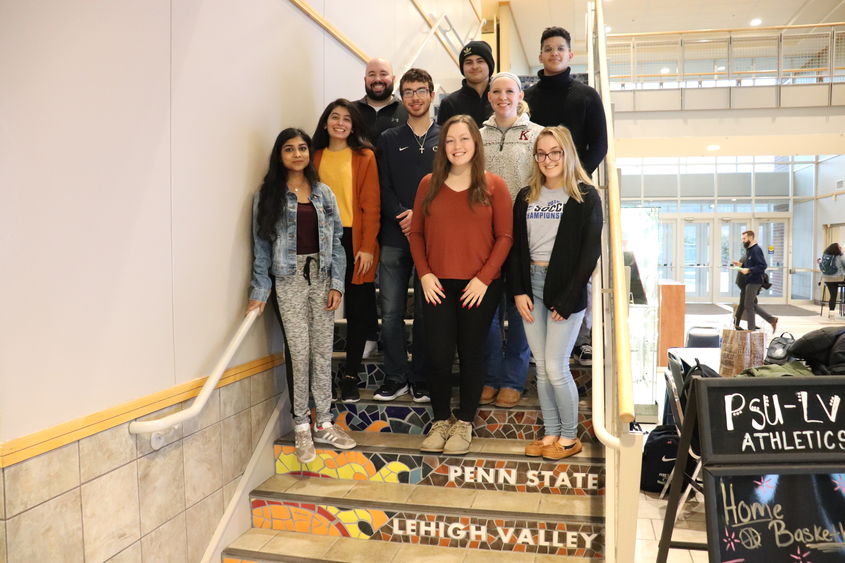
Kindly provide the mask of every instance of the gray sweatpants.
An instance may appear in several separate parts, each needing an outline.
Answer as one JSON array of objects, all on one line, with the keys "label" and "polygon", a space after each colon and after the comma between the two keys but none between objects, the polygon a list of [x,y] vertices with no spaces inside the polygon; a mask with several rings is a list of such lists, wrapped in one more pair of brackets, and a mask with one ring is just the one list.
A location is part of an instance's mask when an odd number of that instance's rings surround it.
[{"label": "gray sweatpants", "polygon": [[296,274],[275,279],[277,299],[285,331],[293,369],[293,389],[289,390],[293,406],[294,424],[306,424],[310,422],[309,409],[309,384],[316,408],[316,424],[321,425],[331,421],[331,360],[333,344],[334,312],[325,310],[331,279],[320,275],[318,254],[297,255]]}]

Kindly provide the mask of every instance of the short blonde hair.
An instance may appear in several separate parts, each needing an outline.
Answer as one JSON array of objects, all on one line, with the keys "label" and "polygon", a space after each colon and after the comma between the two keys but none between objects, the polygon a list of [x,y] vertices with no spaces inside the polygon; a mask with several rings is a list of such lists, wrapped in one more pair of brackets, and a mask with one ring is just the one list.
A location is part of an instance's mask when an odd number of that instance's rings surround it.
[{"label": "short blonde hair", "polygon": [[[563,186],[568,195],[580,203],[583,202],[583,195],[579,187],[579,182],[593,186],[593,182],[582,166],[570,131],[565,126],[545,127],[537,136],[534,143],[533,151],[536,156],[538,141],[545,136],[550,136],[556,141],[563,151]],[[525,200],[529,203],[535,201],[539,198],[540,191],[546,179],[540,168],[539,164],[535,158],[529,185],[529,190]]]}]

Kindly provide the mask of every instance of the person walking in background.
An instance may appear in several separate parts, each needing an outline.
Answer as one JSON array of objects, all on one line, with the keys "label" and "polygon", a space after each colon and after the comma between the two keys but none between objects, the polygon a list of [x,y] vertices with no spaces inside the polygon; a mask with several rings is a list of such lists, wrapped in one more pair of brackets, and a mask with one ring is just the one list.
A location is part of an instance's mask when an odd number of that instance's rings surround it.
[{"label": "person walking in background", "polygon": [[[252,228],[254,255],[248,312],[256,308],[261,314],[274,284],[291,357],[293,386],[290,390],[293,407],[296,457],[304,464],[316,459],[314,441],[331,444],[342,449],[355,448],[356,442],[342,430],[331,423],[331,357],[333,342],[334,312],[339,306],[344,288],[346,259],[341,244],[342,230],[336,198],[328,186],[319,182],[312,162],[311,138],[301,129],[288,128],[279,134],[272,150],[268,169],[260,189],[254,196]],[[316,418],[313,438],[310,426],[309,396],[314,399]]]},{"label": "person walking in background", "polygon": [[[466,115],[458,115],[449,119],[442,127],[432,173],[422,179],[416,195],[409,238],[411,250],[425,298],[424,319],[427,363],[430,367],[429,387],[434,415],[432,426],[420,448],[423,452],[441,452],[445,455],[467,454],[471,443],[472,430],[484,377],[483,344],[502,291],[501,268],[512,245],[512,224],[511,201],[504,180],[484,170],[483,145],[479,131],[472,118]],[[460,362],[460,403],[455,415],[456,421],[451,423],[452,366],[456,345]]]},{"label": "person walking in background", "polygon": [[375,324],[376,310],[374,281],[379,257],[378,235],[380,222],[380,199],[377,164],[372,147],[362,134],[367,130],[362,118],[354,103],[344,99],[338,99],[328,105],[321,116],[314,135],[315,165],[323,182],[329,186],[336,196],[343,229],[342,243],[347,259],[344,310],[347,319],[346,356],[344,372],[339,379],[341,399],[346,403],[357,402],[360,397],[358,389],[362,357],[368,330]]},{"label": "person walking in background", "polygon": [[579,453],[583,446],[577,435],[578,409],[578,391],[569,366],[569,357],[587,306],[587,285],[601,253],[602,208],[601,201],[586,172],[580,165],[571,135],[564,127],[544,128],[537,138],[534,150],[535,166],[529,186],[520,191],[514,202],[514,246],[508,261],[508,283],[524,325],[527,338],[536,363],[538,395],[543,416],[545,436],[526,445],[525,455],[557,460]]},{"label": "person walking in background", "polygon": [[[507,185],[512,201],[521,188],[527,185],[532,173],[534,162],[533,158],[534,140],[543,127],[530,121],[520,81],[515,74],[503,72],[492,76],[488,97],[494,112],[481,129],[486,166],[487,170],[502,177]],[[513,297],[506,287],[502,300],[492,320],[485,347],[486,377],[479,404],[495,403],[497,407],[508,408],[515,406],[521,397],[526,381],[530,352],[520,316],[513,301]],[[509,322],[506,337],[503,341],[504,318]]]},{"label": "person walking in background", "polygon": [[822,281],[827,288],[829,295],[828,306],[829,304],[828,319],[834,319],[837,300],[839,293],[839,287],[845,283],[845,257],[839,244],[834,242],[826,248],[819,262],[822,275]]},{"label": "person walking in background", "polygon": [[[421,179],[432,170],[440,129],[430,116],[434,84],[431,77],[426,70],[411,68],[400,78],[400,91],[408,119],[406,124],[386,130],[378,140],[378,159],[381,194],[381,255],[379,275],[385,381],[374,394],[375,400],[390,401],[410,391],[415,402],[429,402],[424,363],[423,297],[418,277],[414,273],[413,262],[408,241],[415,198]],[[412,341],[412,362],[408,361],[404,320],[407,302],[407,291],[412,275],[414,283],[414,317]]]},{"label": "person walking in background", "polygon": [[447,95],[441,102],[437,116],[438,122],[441,126],[454,115],[464,114],[472,116],[478,128],[491,115],[492,111],[487,95],[489,88],[489,80],[494,68],[494,62],[491,47],[484,41],[471,41],[462,48],[459,57],[459,64],[461,72],[464,77],[461,88]]},{"label": "person walking in background", "polygon": [[746,253],[742,261],[732,261],[733,266],[739,267],[741,292],[734,319],[734,325],[737,330],[741,330],[740,325],[741,320],[745,315],[748,330],[756,330],[756,314],[758,314],[771,325],[773,333],[776,329],[778,318],[767,313],[763,308],[759,306],[757,297],[763,284],[763,275],[767,266],[762,250],[756,242],[754,231],[749,230],[742,233],[741,240]]}]

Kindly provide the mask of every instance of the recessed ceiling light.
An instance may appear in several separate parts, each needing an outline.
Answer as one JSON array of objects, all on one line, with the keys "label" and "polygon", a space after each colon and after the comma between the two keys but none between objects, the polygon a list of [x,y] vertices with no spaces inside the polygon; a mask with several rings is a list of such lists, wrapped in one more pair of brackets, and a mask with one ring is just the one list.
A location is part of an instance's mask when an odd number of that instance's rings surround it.
[{"label": "recessed ceiling light", "polygon": [[668,74],[670,71],[669,67],[662,67],[660,70],[661,73],[664,74]]},{"label": "recessed ceiling light", "polygon": [[750,26],[755,27],[761,25],[762,21],[760,18],[755,18],[750,21]]},{"label": "recessed ceiling light", "polygon": [[606,25],[605,27],[605,31],[606,33],[610,33],[612,31],[612,27],[610,25]]},{"label": "recessed ceiling light", "polygon": [[720,145],[716,144],[712,144],[710,145],[709,145],[705,148],[709,151],[716,151],[720,149]]}]

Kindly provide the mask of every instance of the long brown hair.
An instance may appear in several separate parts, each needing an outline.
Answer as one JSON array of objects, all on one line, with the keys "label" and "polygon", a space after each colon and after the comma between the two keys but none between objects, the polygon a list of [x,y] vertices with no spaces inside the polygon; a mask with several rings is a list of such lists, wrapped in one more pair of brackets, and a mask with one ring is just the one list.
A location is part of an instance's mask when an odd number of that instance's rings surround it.
[{"label": "long brown hair", "polygon": [[[545,127],[535,139],[533,152],[536,156],[538,141],[545,136],[550,136],[556,141],[563,151],[563,187],[567,194],[579,203],[583,203],[583,196],[579,187],[579,183],[593,185],[592,181],[580,163],[571,133],[565,126]],[[535,159],[526,199],[528,203],[535,201],[539,198],[541,188],[546,180],[538,163]]]},{"label": "long brown hair", "polygon": [[445,145],[448,131],[454,124],[463,123],[467,126],[475,146],[475,150],[471,163],[471,181],[469,189],[469,204],[471,208],[473,204],[490,205],[490,200],[486,183],[484,162],[483,143],[479,130],[473,118],[467,115],[460,114],[452,117],[446,121],[440,130],[437,152],[434,159],[432,175],[430,185],[423,202],[423,212],[428,216],[431,203],[438,194],[448,175],[452,165],[447,158]]}]

